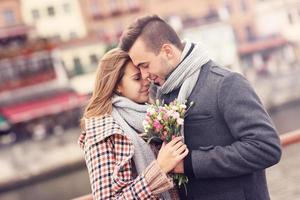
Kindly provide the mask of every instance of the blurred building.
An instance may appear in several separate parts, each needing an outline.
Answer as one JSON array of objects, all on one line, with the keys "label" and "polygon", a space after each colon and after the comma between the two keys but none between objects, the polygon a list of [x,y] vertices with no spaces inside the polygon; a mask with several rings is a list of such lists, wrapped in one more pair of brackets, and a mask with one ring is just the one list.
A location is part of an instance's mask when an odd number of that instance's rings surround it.
[{"label": "blurred building", "polygon": [[[239,60],[237,48],[237,45],[235,41],[235,36],[232,27],[227,23],[222,22],[219,18],[215,18],[215,19],[208,22],[204,20],[198,20],[198,25],[193,21],[193,26],[189,26],[189,24],[184,24],[181,32],[182,37],[192,41],[201,43],[209,53],[211,58],[215,61],[222,66],[226,67],[234,71],[241,72],[239,64]],[[219,35],[222,34],[222,37]]]},{"label": "blurred building", "polygon": [[239,55],[244,73],[253,77],[254,76],[278,75],[290,72],[297,65],[299,60],[297,57],[297,39],[299,42],[300,28],[300,16],[298,12],[300,7],[300,2],[296,0],[289,0],[285,1],[279,0],[271,0],[267,1],[257,0],[255,6],[255,18],[253,18],[256,28],[256,35],[250,42],[239,45]]},{"label": "blurred building", "polygon": [[293,44],[285,39],[285,38],[279,35],[274,35],[276,36],[272,36],[261,38],[250,44],[244,45],[239,47],[239,54],[243,73],[249,77],[254,79],[258,76],[264,76],[262,77],[273,75],[283,75],[291,70],[296,61],[295,50]]},{"label": "blurred building", "polygon": [[78,125],[79,112],[83,103],[84,98],[73,91],[70,86],[66,71],[57,53],[57,44],[45,39],[35,39],[29,35],[32,29],[24,25],[20,13],[20,2],[15,0],[6,1],[0,1],[1,14],[0,17],[1,24],[0,31],[0,128],[0,145],[13,142],[27,138],[43,138],[59,129],[58,126],[66,128],[75,124]]},{"label": "blurred building", "polygon": [[75,38],[80,38],[85,37],[87,33],[82,14],[79,2],[78,0],[66,0],[62,1],[58,0],[21,0],[21,8],[24,21],[27,24],[36,27],[36,37],[43,37],[52,38],[60,40],[67,40]]},{"label": "blurred building", "polygon": [[257,36],[257,32],[255,22],[255,10],[256,0],[220,0],[220,4],[221,4],[220,8],[220,13],[222,17],[225,21],[227,18],[229,22],[232,26],[233,27],[236,38],[236,40],[238,44],[247,43],[253,41]]},{"label": "blurred building", "polygon": [[[17,140],[21,140],[25,138],[36,137],[40,138],[52,133],[54,126],[68,127],[71,123],[78,123],[79,112],[83,102],[81,97],[71,89],[66,72],[58,55],[55,45],[46,40],[30,40],[19,46],[11,45],[0,51],[0,116],[10,125],[8,130],[0,131],[0,142],[3,135],[8,134]],[[45,134],[41,134],[41,126],[45,129]],[[36,130],[36,126],[40,128]]]},{"label": "blurred building", "polygon": [[[265,36],[268,35],[281,34],[288,40],[296,44],[297,51],[299,56],[300,54],[300,0],[273,0],[265,1],[259,0],[256,6],[256,22],[258,33]],[[298,59],[300,58],[298,55]]]},{"label": "blurred building", "polygon": [[90,36],[85,38],[72,40],[60,44],[58,48],[59,56],[63,63],[68,73],[70,80],[71,87],[75,90],[80,93],[87,94],[92,92],[94,84],[94,79],[96,74],[95,71],[98,65],[100,59],[107,49],[106,44],[97,37],[93,36]]},{"label": "blurred building", "polygon": [[22,43],[26,40],[27,34],[30,28],[24,24],[21,13],[20,2],[20,0],[1,0],[0,3],[0,48],[10,44],[13,42],[15,44]]},{"label": "blurred building", "polygon": [[128,24],[135,20],[137,17],[143,13],[144,6],[144,0],[80,0],[82,11],[87,29],[90,35],[95,35],[107,43],[116,43],[122,32]]},{"label": "blurred building", "polygon": [[104,54],[106,47],[104,43],[101,43],[98,38],[92,37],[82,39],[72,40],[59,44],[59,53],[60,57],[69,73],[71,77],[82,74],[87,73],[94,72],[98,64],[100,57]]}]

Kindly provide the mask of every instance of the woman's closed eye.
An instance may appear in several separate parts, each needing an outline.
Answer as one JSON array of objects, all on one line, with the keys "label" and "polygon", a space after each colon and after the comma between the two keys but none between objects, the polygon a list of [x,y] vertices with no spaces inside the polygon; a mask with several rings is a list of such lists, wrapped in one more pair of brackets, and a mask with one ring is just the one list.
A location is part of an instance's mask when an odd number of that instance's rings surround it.
[{"label": "woman's closed eye", "polygon": [[141,74],[136,74],[133,78],[133,79],[139,81],[137,80],[141,80],[142,76],[141,78]]},{"label": "woman's closed eye", "polygon": [[145,68],[143,69],[148,68],[149,64],[150,63],[144,63],[140,65],[140,68]]}]

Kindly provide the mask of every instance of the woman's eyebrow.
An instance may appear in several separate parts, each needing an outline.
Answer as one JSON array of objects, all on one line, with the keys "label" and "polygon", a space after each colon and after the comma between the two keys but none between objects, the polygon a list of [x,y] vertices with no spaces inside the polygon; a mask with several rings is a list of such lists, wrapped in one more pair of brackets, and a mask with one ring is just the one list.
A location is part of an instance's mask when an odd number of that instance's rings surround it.
[{"label": "woman's eyebrow", "polygon": [[140,75],[142,73],[138,72],[130,76],[133,77],[137,75]]}]

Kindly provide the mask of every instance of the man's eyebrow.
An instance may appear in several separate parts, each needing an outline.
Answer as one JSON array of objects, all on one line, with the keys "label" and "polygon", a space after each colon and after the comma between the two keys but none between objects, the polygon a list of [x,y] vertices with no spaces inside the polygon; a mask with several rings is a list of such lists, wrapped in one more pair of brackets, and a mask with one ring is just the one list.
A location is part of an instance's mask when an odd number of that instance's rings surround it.
[{"label": "man's eyebrow", "polygon": [[138,68],[142,66],[141,65],[145,64],[146,63],[148,62],[142,62],[136,65]]}]

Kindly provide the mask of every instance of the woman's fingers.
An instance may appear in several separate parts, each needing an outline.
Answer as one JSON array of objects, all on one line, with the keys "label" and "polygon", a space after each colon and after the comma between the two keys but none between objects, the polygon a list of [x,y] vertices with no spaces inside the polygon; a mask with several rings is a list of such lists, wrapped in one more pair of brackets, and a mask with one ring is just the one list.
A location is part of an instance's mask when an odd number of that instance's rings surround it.
[{"label": "woman's fingers", "polygon": [[177,142],[182,141],[182,137],[180,136],[178,137],[176,137],[170,141],[167,145],[172,146],[174,146]]},{"label": "woman's fingers", "polygon": [[187,147],[184,143],[183,145],[178,148],[175,152],[178,154],[176,155],[179,155],[183,153]]},{"label": "woman's fingers", "polygon": [[178,158],[180,160],[184,159],[188,154],[189,151],[187,147],[185,150]]},{"label": "woman's fingers", "polygon": [[185,144],[181,141],[177,142],[174,146],[171,147],[173,151],[177,151],[180,147],[184,145]]}]

